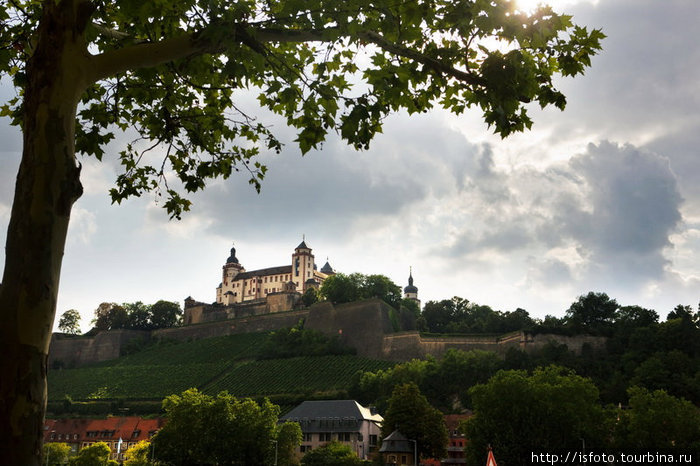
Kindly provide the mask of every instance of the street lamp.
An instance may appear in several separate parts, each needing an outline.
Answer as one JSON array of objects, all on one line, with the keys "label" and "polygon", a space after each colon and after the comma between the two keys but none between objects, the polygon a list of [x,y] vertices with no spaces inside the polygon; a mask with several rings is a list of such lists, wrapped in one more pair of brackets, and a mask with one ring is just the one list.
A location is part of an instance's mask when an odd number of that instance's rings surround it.
[{"label": "street lamp", "polygon": [[[50,465],[49,464],[49,459],[51,450],[50,448],[46,448],[46,466]],[[55,430],[52,430],[50,439],[53,439],[53,437],[55,434]]]},{"label": "street lamp", "polygon": [[417,440],[414,440],[408,439],[409,441],[414,443],[414,466],[418,466],[417,444]]},{"label": "street lamp", "polygon": [[278,441],[275,439],[271,441],[274,443],[275,447],[274,466],[277,466],[278,456]]}]

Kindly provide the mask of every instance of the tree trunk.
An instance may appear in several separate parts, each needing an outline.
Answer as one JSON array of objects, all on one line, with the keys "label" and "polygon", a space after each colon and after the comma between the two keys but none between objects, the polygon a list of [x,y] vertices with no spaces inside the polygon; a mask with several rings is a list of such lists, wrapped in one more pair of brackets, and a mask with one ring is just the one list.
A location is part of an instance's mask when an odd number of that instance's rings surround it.
[{"label": "tree trunk", "polygon": [[27,82],[24,95],[23,150],[7,237],[5,265],[0,297],[0,464],[32,466],[41,464],[42,435],[47,393],[46,385],[47,357],[55,313],[61,265],[72,204],[83,194],[79,178],[80,168],[75,159],[74,148],[75,122],[77,102],[87,86],[85,78],[89,60],[83,38],[84,27],[91,13],[88,2],[81,0],[65,0],[61,2],[46,1],[37,36],[36,48],[27,66]]}]

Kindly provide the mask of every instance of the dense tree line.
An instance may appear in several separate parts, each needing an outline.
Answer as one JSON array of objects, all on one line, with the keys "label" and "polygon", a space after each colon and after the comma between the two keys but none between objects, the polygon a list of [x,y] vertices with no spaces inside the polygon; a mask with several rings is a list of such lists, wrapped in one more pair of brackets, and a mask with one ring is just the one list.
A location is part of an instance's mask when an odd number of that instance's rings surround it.
[{"label": "dense tree line", "polygon": [[447,299],[439,301],[428,301],[423,308],[419,322],[419,328],[423,331],[434,333],[505,333],[516,330],[531,329],[535,327],[536,321],[530,317],[528,312],[519,308],[512,312],[495,311],[487,305],[480,305],[463,298],[455,296],[451,299]]},{"label": "dense tree line", "polygon": [[392,281],[386,276],[377,274],[373,275],[366,275],[359,273],[346,274],[338,273],[325,279],[319,291],[321,298],[336,303],[346,303],[375,297],[381,299],[396,309],[400,307],[402,299],[401,288]]},{"label": "dense tree line", "polygon": [[[534,331],[558,331],[573,335],[589,330],[594,333],[603,333],[607,338],[603,348],[596,349],[584,344],[580,354],[576,354],[564,345],[553,342],[536,351],[524,352],[511,347],[502,358],[491,352],[479,351],[465,352],[450,350],[440,359],[416,360],[400,364],[389,370],[357,375],[350,390],[351,394],[364,402],[385,404],[394,386],[412,381],[417,384],[433,405],[446,412],[471,407],[469,388],[478,383],[484,383],[499,370],[511,369],[532,371],[539,367],[555,364],[572,369],[579,375],[591,378],[600,391],[601,399],[607,403],[628,403],[628,388],[636,386],[652,391],[664,390],[671,395],[684,398],[696,404],[700,403],[700,326],[696,314],[686,306],[679,306],[669,314],[666,321],[659,322],[656,312],[635,306],[614,307],[609,304],[615,301],[602,294],[589,294],[577,300],[557,325],[543,328],[544,324],[535,322]],[[465,304],[466,300],[453,299],[448,307]]]},{"label": "dense tree line", "polygon": [[511,347],[502,358],[493,352],[448,350],[441,359],[412,360],[382,371],[357,373],[349,390],[350,395],[365,403],[375,403],[382,413],[387,411],[393,391],[407,384],[413,384],[433,406],[445,413],[470,411],[476,414],[462,427],[469,440],[467,450],[468,464],[483,464],[489,444],[494,448],[499,465],[530,464],[534,444],[545,452],[581,450],[583,443],[590,450],[639,451],[644,448],[700,455],[700,312],[687,305],[677,305],[662,322],[657,312],[637,306],[621,306],[606,294],[590,292],[573,302],[562,318],[533,319],[522,309],[509,313],[496,311],[461,298],[426,303],[419,322],[429,331],[440,333],[497,333],[520,329],[534,333],[584,334],[605,337],[604,347],[596,348],[584,344],[580,353],[574,353],[565,345],[551,342],[536,351],[525,352]]},{"label": "dense tree line", "polygon": [[[686,454],[695,459],[700,452],[700,409],[686,400],[672,396],[662,390],[652,391],[637,387],[629,388],[629,403],[624,409],[619,405],[606,405],[601,402],[597,388],[591,380],[580,376],[570,370],[556,366],[549,366],[532,372],[512,370],[499,372],[486,383],[470,388],[474,415],[461,426],[469,441],[466,446],[467,464],[482,465],[489,446],[493,448],[499,465],[510,466],[534,463],[532,454],[547,454],[564,455],[568,452],[628,454],[652,452]],[[624,462],[618,455],[613,462]]]},{"label": "dense tree line", "polygon": [[415,329],[420,318],[420,309],[418,304],[411,299],[403,298],[401,288],[386,276],[380,274],[366,275],[359,273],[346,274],[338,273],[327,278],[323,283],[318,293],[319,298],[337,304],[347,303],[366,299],[375,298],[381,299],[393,309],[388,314],[395,331]]},{"label": "dense tree line", "polygon": [[153,304],[145,304],[140,301],[121,304],[102,302],[94,312],[93,331],[100,331],[120,329],[150,330],[173,327],[181,324],[183,313],[179,303],[160,300]]}]

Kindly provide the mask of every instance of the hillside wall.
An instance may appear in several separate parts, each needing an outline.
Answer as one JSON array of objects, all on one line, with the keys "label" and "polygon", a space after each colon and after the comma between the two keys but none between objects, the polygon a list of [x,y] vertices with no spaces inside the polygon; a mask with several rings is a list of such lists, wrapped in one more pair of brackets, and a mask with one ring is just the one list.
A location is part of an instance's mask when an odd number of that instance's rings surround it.
[{"label": "hillside wall", "polygon": [[359,355],[371,358],[384,359],[382,338],[387,334],[394,332],[389,316],[390,306],[378,299],[370,299],[365,301],[336,305],[327,302],[315,304],[311,307],[305,324],[305,328],[317,330],[327,335],[332,336],[338,335],[343,343],[356,349]]},{"label": "hillside wall", "polygon": [[125,345],[133,340],[150,338],[180,340],[202,339],[235,334],[271,331],[295,326],[301,319],[305,319],[305,328],[317,330],[329,336],[339,336],[342,342],[356,349],[359,356],[400,362],[429,356],[440,357],[449,349],[470,350],[478,349],[495,352],[503,356],[511,348],[532,351],[543,347],[550,342],[567,345],[570,350],[580,353],[583,346],[587,344],[594,349],[604,349],[606,338],[585,335],[569,336],[539,334],[533,335],[517,332],[502,335],[438,336],[422,336],[416,331],[395,332],[390,317],[392,310],[387,304],[377,298],[358,302],[336,305],[326,302],[314,304],[311,308],[296,311],[265,313],[261,315],[250,315],[222,320],[148,332],[128,330],[103,331],[93,338],[71,337],[54,334],[51,344],[49,356],[50,367],[58,360],[67,368],[116,358],[120,356]]},{"label": "hillside wall", "polygon": [[564,344],[573,352],[580,353],[584,345],[588,345],[593,349],[600,350],[605,348],[606,338],[587,335],[568,336],[545,334],[532,335],[519,331],[497,336],[480,335],[458,336],[442,336],[438,337],[422,336],[417,332],[401,332],[383,336],[382,347],[383,359],[391,360],[399,362],[417,358],[422,359],[428,356],[440,358],[450,349],[455,349],[467,351],[476,350],[492,351],[502,356],[511,348],[531,352],[542,348],[549,343]]},{"label": "hillside wall", "polygon": [[309,310],[304,310],[284,312],[254,316],[250,316],[187,326],[156,330],[152,331],[152,337],[158,339],[188,340],[193,339],[199,339],[236,334],[272,331],[296,325],[300,319],[304,319],[309,315]]},{"label": "hillside wall", "polygon": [[59,364],[65,367],[75,367],[97,362],[118,358],[121,354],[122,349],[130,342],[134,340],[146,340],[150,338],[150,332],[146,331],[120,329],[100,333],[91,338],[70,336],[62,334],[53,334],[49,352],[49,367]]}]

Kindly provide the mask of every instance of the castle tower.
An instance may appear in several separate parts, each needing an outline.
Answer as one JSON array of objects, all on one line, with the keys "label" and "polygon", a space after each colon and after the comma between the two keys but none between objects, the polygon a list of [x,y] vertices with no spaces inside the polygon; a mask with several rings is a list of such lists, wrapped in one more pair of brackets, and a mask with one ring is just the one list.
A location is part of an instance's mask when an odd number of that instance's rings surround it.
[{"label": "castle tower", "polygon": [[414,286],[412,274],[412,268],[410,268],[409,271],[408,285],[404,289],[404,296],[406,299],[410,299],[418,303],[420,307],[420,301],[418,298],[418,287]]},{"label": "castle tower", "polygon": [[335,271],[330,264],[327,256],[327,260],[326,262],[320,270],[320,272],[326,275],[330,276],[335,274]]},{"label": "castle tower", "polygon": [[222,268],[222,281],[217,290],[217,303],[228,304],[239,300],[235,299],[237,296],[237,292],[233,290],[233,282],[238,274],[245,271],[244,267],[239,262],[236,256],[235,246],[230,249],[230,256],[226,259],[226,263]]},{"label": "castle tower", "polygon": [[295,283],[297,291],[303,293],[307,287],[307,281],[314,278],[314,272],[316,268],[311,248],[308,247],[305,242],[305,238],[303,238],[302,242],[296,247],[292,256],[292,272],[291,280]]}]

